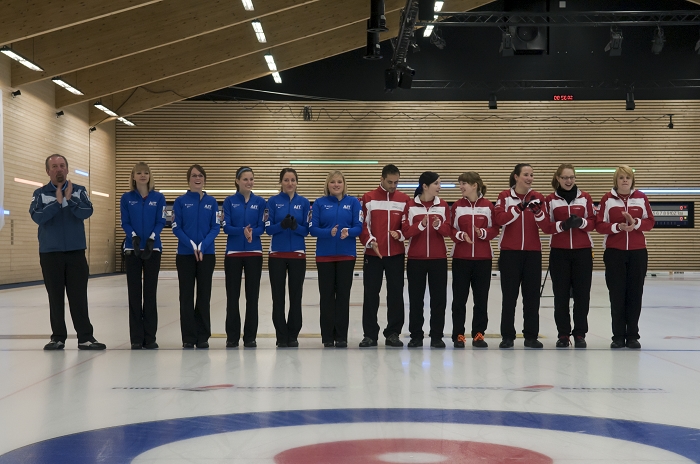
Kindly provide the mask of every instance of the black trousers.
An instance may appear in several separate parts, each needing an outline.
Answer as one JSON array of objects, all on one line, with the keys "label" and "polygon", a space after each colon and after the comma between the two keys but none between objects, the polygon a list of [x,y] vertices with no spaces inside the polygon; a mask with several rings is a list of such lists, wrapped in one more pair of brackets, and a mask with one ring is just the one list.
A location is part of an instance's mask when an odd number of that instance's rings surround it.
[{"label": "black trousers", "polygon": [[331,343],[335,341],[347,341],[347,337],[349,321],[349,308],[350,296],[353,280],[353,273],[355,264],[354,260],[327,262],[317,262],[319,291],[320,297],[320,323],[322,343]]},{"label": "black trousers", "polygon": [[522,287],[523,305],[523,334],[526,339],[538,339],[539,325],[540,289],[542,274],[542,256],[541,251],[502,250],[499,257],[499,267],[501,282],[502,297],[501,332],[502,338],[514,340],[516,336],[515,323],[515,311],[520,289]]},{"label": "black trousers", "polygon": [[380,293],[384,274],[386,275],[387,287],[387,326],[383,332],[384,337],[394,334],[400,335],[403,328],[405,313],[403,290],[404,286],[404,254],[397,255],[380,258],[376,256],[365,255],[363,266],[363,285],[364,289],[363,308],[363,328],[364,336],[377,341],[380,329],[377,318],[380,301]]},{"label": "black trousers", "polygon": [[[552,248],[550,252],[549,267],[554,296],[554,317],[558,332],[558,336],[576,336],[585,337],[588,330],[588,323],[587,318],[589,311],[590,293],[592,281],[593,260],[591,248],[577,249],[568,249]],[[574,327],[572,331],[569,303],[572,292],[574,301],[573,312]]]},{"label": "black trousers", "polygon": [[606,283],[608,288],[611,306],[613,341],[636,340],[640,339],[638,322],[641,313],[643,288],[648,262],[648,254],[646,249],[636,250],[622,250],[607,248],[604,253]]},{"label": "black trousers", "polygon": [[67,336],[67,330],[65,322],[65,295],[68,297],[70,313],[79,343],[90,341],[93,337],[93,328],[89,320],[88,309],[87,289],[89,270],[84,249],[66,252],[56,252],[40,253],[40,263],[45,286],[48,294],[50,310],[50,320],[52,331],[51,339],[65,343]]},{"label": "black trousers", "polygon": [[130,340],[132,344],[147,344],[155,342],[158,322],[157,307],[157,291],[159,271],[161,262],[161,252],[153,251],[149,259],[145,260],[135,256],[131,252],[127,252],[125,259],[127,284],[128,288]]},{"label": "black trousers", "polygon": [[409,259],[407,261],[407,273],[409,300],[409,329],[411,338],[424,339],[423,325],[424,321],[424,301],[427,277],[430,299],[430,339],[440,339],[444,336],[448,267],[447,259]]},{"label": "black trousers", "polygon": [[[183,343],[198,343],[207,342],[211,335],[210,310],[210,304],[213,273],[216,261],[216,256],[212,254],[205,254],[202,261],[197,261],[194,255],[178,255],[176,257],[176,266],[178,274],[179,286],[180,316],[182,339]],[[196,303],[195,300],[195,283],[196,285]]]},{"label": "black trousers", "polygon": [[[276,332],[277,343],[287,343],[291,341],[296,341],[302,326],[302,298],[306,267],[306,259],[270,257],[268,261],[268,266],[273,304],[272,313],[273,322]],[[290,303],[288,315],[285,319],[285,292],[287,277],[289,284],[289,297]]]},{"label": "black trousers", "polygon": [[226,326],[227,342],[239,342],[241,330],[241,320],[239,306],[242,276],[245,271],[245,290],[246,306],[243,341],[248,342],[256,340],[258,325],[258,307],[260,283],[263,264],[263,255],[257,256],[236,257],[235,255],[225,257],[225,280],[227,300],[226,313]]},{"label": "black trousers", "polygon": [[452,320],[453,324],[452,339],[456,341],[459,335],[465,334],[466,306],[471,285],[473,295],[473,312],[471,334],[472,339],[478,333],[486,333],[488,321],[488,297],[491,281],[492,259],[473,260],[453,258],[452,263],[452,274],[453,278],[452,287],[453,292],[452,309]]}]

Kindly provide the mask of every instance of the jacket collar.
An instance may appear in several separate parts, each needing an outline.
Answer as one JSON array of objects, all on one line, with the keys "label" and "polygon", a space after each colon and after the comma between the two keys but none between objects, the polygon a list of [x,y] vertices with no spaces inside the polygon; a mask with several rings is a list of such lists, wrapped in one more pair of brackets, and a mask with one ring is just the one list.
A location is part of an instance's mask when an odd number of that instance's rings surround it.
[{"label": "jacket collar", "polygon": [[[432,201],[433,206],[436,206],[440,204],[440,198],[437,196],[435,196],[433,202]],[[414,201],[418,204],[422,204],[422,201],[420,200],[420,196],[416,196],[414,199]]]}]

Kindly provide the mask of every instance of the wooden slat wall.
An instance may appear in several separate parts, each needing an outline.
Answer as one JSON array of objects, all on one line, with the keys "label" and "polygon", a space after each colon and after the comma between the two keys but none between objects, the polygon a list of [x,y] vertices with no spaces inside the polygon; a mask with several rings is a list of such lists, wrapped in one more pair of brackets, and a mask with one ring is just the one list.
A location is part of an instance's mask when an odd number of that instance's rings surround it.
[{"label": "wooden slat wall", "polygon": [[[38,253],[37,226],[31,219],[28,213],[33,191],[38,187],[15,182],[15,177],[43,183],[48,181],[44,163],[46,157],[53,153],[60,153],[68,158],[70,170],[69,178],[76,183],[87,187],[89,194],[93,189],[108,194],[109,198],[91,198],[95,206],[95,214],[85,224],[88,240],[94,245],[87,250],[92,274],[113,272],[115,264],[114,253],[115,216],[114,209],[114,140],[115,134],[114,123],[102,125],[90,135],[87,124],[88,108],[86,103],[64,109],[65,115],[56,119],[56,110],[53,105],[56,85],[49,81],[28,84],[21,89],[22,95],[13,99],[9,93],[15,88],[10,87],[10,59],[0,55],[0,84],[4,114],[4,208],[10,211],[0,235],[0,284],[38,280],[42,279]],[[75,168],[93,173],[89,178],[75,174]]]},{"label": "wooden slat wall", "polygon": [[[487,102],[370,102],[244,103],[182,102],[131,116],[137,127],[117,126],[116,210],[119,195],[128,188],[128,179],[133,163],[142,160],[150,164],[159,189],[186,189],[186,168],[196,161],[208,171],[207,190],[234,189],[235,169],[245,164],[255,169],[257,189],[276,190],[279,171],[293,160],[377,160],[377,165],[295,165],[299,175],[299,193],[312,200],[321,195],[326,173],[337,168],[345,173],[350,193],[357,196],[377,186],[382,165],[395,162],[401,169],[403,182],[415,182],[424,169],[440,172],[443,183],[456,181],[461,171],[477,170],[490,188],[487,197],[494,201],[500,191],[508,187],[508,176],[516,162],[532,163],[536,178],[534,187],[545,195],[552,191],[550,181],[558,164],[568,161],[579,168],[615,167],[624,163],[636,168],[637,187],[697,187],[700,176],[698,128],[700,124],[700,101],[637,101],[636,111],[624,111],[624,101],[576,101],[572,102],[499,102],[499,110],[487,110]],[[700,228],[680,230],[656,229],[647,235],[650,254],[650,270],[700,270]],[[612,187],[612,174],[578,174],[577,184],[597,201]],[[169,230],[164,230],[164,269],[173,269],[176,240]],[[594,232],[596,270],[602,269],[602,237]],[[458,189],[443,189],[441,196],[450,202],[460,198]],[[314,238],[307,238],[308,265],[313,268]],[[303,121],[301,115],[303,106],[312,106],[314,121]],[[651,196],[652,200],[692,200],[697,197],[672,196]],[[220,235],[216,243],[218,254],[223,257],[225,234]],[[674,130],[667,129],[668,113],[674,114]],[[123,232],[118,230],[116,243],[121,243]],[[165,194],[170,202],[179,195]],[[217,268],[223,268],[223,259],[218,259]],[[220,201],[228,194],[216,194]]]}]

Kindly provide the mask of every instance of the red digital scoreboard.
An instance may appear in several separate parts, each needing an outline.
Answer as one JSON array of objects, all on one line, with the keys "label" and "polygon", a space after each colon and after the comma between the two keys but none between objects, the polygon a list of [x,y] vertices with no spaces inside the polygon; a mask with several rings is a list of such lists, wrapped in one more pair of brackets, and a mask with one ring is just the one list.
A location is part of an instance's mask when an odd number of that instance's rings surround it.
[{"label": "red digital scoreboard", "polygon": [[573,101],[575,97],[571,94],[558,94],[553,96],[553,101]]}]

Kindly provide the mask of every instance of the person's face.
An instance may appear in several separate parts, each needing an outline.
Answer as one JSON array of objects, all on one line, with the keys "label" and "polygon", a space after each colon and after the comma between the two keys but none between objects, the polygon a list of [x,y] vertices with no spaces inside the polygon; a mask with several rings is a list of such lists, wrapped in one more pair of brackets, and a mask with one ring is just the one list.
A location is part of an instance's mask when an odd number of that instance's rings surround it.
[{"label": "person's face", "polygon": [[337,196],[342,195],[344,188],[344,182],[342,177],[338,176],[334,176],[328,183],[328,188],[330,195]]},{"label": "person's face", "polygon": [[516,188],[520,187],[520,190],[529,190],[534,180],[534,175],[532,167],[526,166],[521,168],[520,175],[515,175],[514,177],[516,181]]},{"label": "person's face", "polygon": [[468,184],[470,183],[460,181],[459,186],[461,193],[463,197],[469,197],[473,196],[476,192],[478,187],[478,184],[474,183],[475,184]]},{"label": "person's face", "polygon": [[59,186],[63,184],[66,180],[68,172],[68,168],[65,161],[62,157],[58,156],[53,156],[48,161],[48,166],[47,173],[50,177],[51,181],[54,185]]},{"label": "person's face", "polygon": [[424,184],[423,188],[426,195],[433,197],[438,196],[440,189],[441,181],[439,177],[437,180],[432,183],[428,185]]},{"label": "person's face", "polygon": [[145,186],[147,187],[150,180],[150,172],[144,168],[140,168],[135,171],[133,178],[137,186]]},{"label": "person's face", "polygon": [[624,172],[620,172],[617,177],[616,181],[617,185],[617,191],[620,193],[626,194],[631,191],[632,183],[632,177]]},{"label": "person's face", "polygon": [[573,170],[568,168],[562,170],[561,174],[558,176],[558,180],[559,184],[562,189],[567,191],[571,190],[575,183],[576,176]]},{"label": "person's face", "polygon": [[284,193],[291,194],[295,193],[297,188],[297,178],[293,172],[286,172],[283,177],[281,184],[281,188]]},{"label": "person's face", "polygon": [[248,193],[253,190],[254,184],[254,174],[250,171],[245,171],[240,177],[236,182],[237,182],[239,192],[244,193]]},{"label": "person's face", "polygon": [[196,192],[201,192],[205,185],[205,180],[204,176],[200,171],[195,168],[193,168],[190,174],[189,181],[189,187],[191,191]]},{"label": "person's face", "polygon": [[384,177],[381,178],[381,185],[384,189],[390,193],[392,193],[396,191],[399,182],[400,174],[388,174],[386,178]]}]

